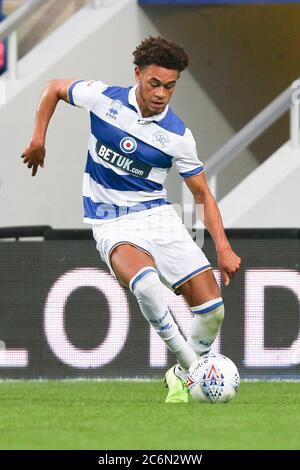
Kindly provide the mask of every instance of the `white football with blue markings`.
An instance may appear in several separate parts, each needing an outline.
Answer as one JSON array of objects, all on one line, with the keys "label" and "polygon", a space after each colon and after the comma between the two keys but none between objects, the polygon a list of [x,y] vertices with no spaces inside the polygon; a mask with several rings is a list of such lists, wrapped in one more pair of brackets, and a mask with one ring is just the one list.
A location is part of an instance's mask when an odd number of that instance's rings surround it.
[{"label": "white football with blue markings", "polygon": [[238,369],[232,360],[222,354],[214,353],[210,353],[201,357],[190,366],[187,379],[187,384],[191,397],[199,402],[215,403],[228,402],[234,398],[239,388],[240,380]]}]

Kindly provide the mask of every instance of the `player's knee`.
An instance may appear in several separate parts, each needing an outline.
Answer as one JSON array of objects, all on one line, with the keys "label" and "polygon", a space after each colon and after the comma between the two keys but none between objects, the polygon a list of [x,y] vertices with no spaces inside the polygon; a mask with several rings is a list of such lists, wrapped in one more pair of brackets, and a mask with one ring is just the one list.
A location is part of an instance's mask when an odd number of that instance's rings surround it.
[{"label": "player's knee", "polygon": [[143,303],[143,305],[153,305],[153,303],[159,303],[160,299],[159,300],[160,280],[158,274],[156,270],[153,266],[146,266],[137,272],[134,277],[130,280],[129,284],[129,288],[133,294],[134,294],[138,301]]},{"label": "player's knee", "polygon": [[136,297],[144,316],[162,339],[167,342],[173,339],[178,334],[178,328],[168,307],[162,301],[161,281],[160,280],[157,271],[152,266],[148,266],[143,268],[130,280],[129,285],[130,290]]}]

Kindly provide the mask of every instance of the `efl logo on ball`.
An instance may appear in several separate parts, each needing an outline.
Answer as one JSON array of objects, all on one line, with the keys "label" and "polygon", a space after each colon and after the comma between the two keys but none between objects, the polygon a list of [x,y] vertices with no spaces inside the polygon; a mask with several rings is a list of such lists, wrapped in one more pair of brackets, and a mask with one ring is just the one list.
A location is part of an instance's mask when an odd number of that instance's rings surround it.
[{"label": "efl logo on ball", "polygon": [[125,153],[133,153],[137,148],[137,143],[134,138],[130,137],[126,137],[122,139],[120,143],[120,149]]}]

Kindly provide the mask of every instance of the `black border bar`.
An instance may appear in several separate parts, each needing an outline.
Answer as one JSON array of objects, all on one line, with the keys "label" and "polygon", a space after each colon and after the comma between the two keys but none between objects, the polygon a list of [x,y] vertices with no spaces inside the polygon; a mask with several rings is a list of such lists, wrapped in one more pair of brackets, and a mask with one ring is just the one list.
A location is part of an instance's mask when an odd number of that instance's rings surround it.
[{"label": "black border bar", "polygon": [[13,464],[13,463],[25,465],[30,464],[32,468],[41,468],[41,465],[65,464],[78,466],[84,468],[93,466],[106,467],[111,465],[123,468],[140,468],[142,464],[146,468],[157,465],[161,467],[168,464],[202,468],[216,468],[216,465],[221,465],[222,469],[227,463],[232,468],[240,469],[242,464],[268,464],[272,463],[285,464],[291,463],[299,461],[300,452],[296,450],[286,451],[288,450],[166,450],[77,450],[26,450],[5,451],[0,451],[0,464],[7,463]]}]

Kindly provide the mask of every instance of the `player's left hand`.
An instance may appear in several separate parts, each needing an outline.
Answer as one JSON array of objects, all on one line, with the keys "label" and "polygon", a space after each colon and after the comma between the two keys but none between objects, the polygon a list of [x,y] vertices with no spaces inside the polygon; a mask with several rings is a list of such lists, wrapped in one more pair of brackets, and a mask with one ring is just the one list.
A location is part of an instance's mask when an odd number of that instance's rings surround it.
[{"label": "player's left hand", "polygon": [[229,285],[230,281],[233,277],[240,267],[241,262],[241,258],[233,251],[230,245],[225,248],[221,249],[217,251],[219,268],[226,286]]},{"label": "player's left hand", "polygon": [[44,166],[44,162],[46,151],[44,145],[44,144],[38,142],[32,141],[31,141],[29,145],[27,147],[23,152],[21,156],[22,159],[24,164],[27,164],[27,166],[30,170],[32,167],[32,176],[35,176],[37,172],[39,165],[42,169]]}]

